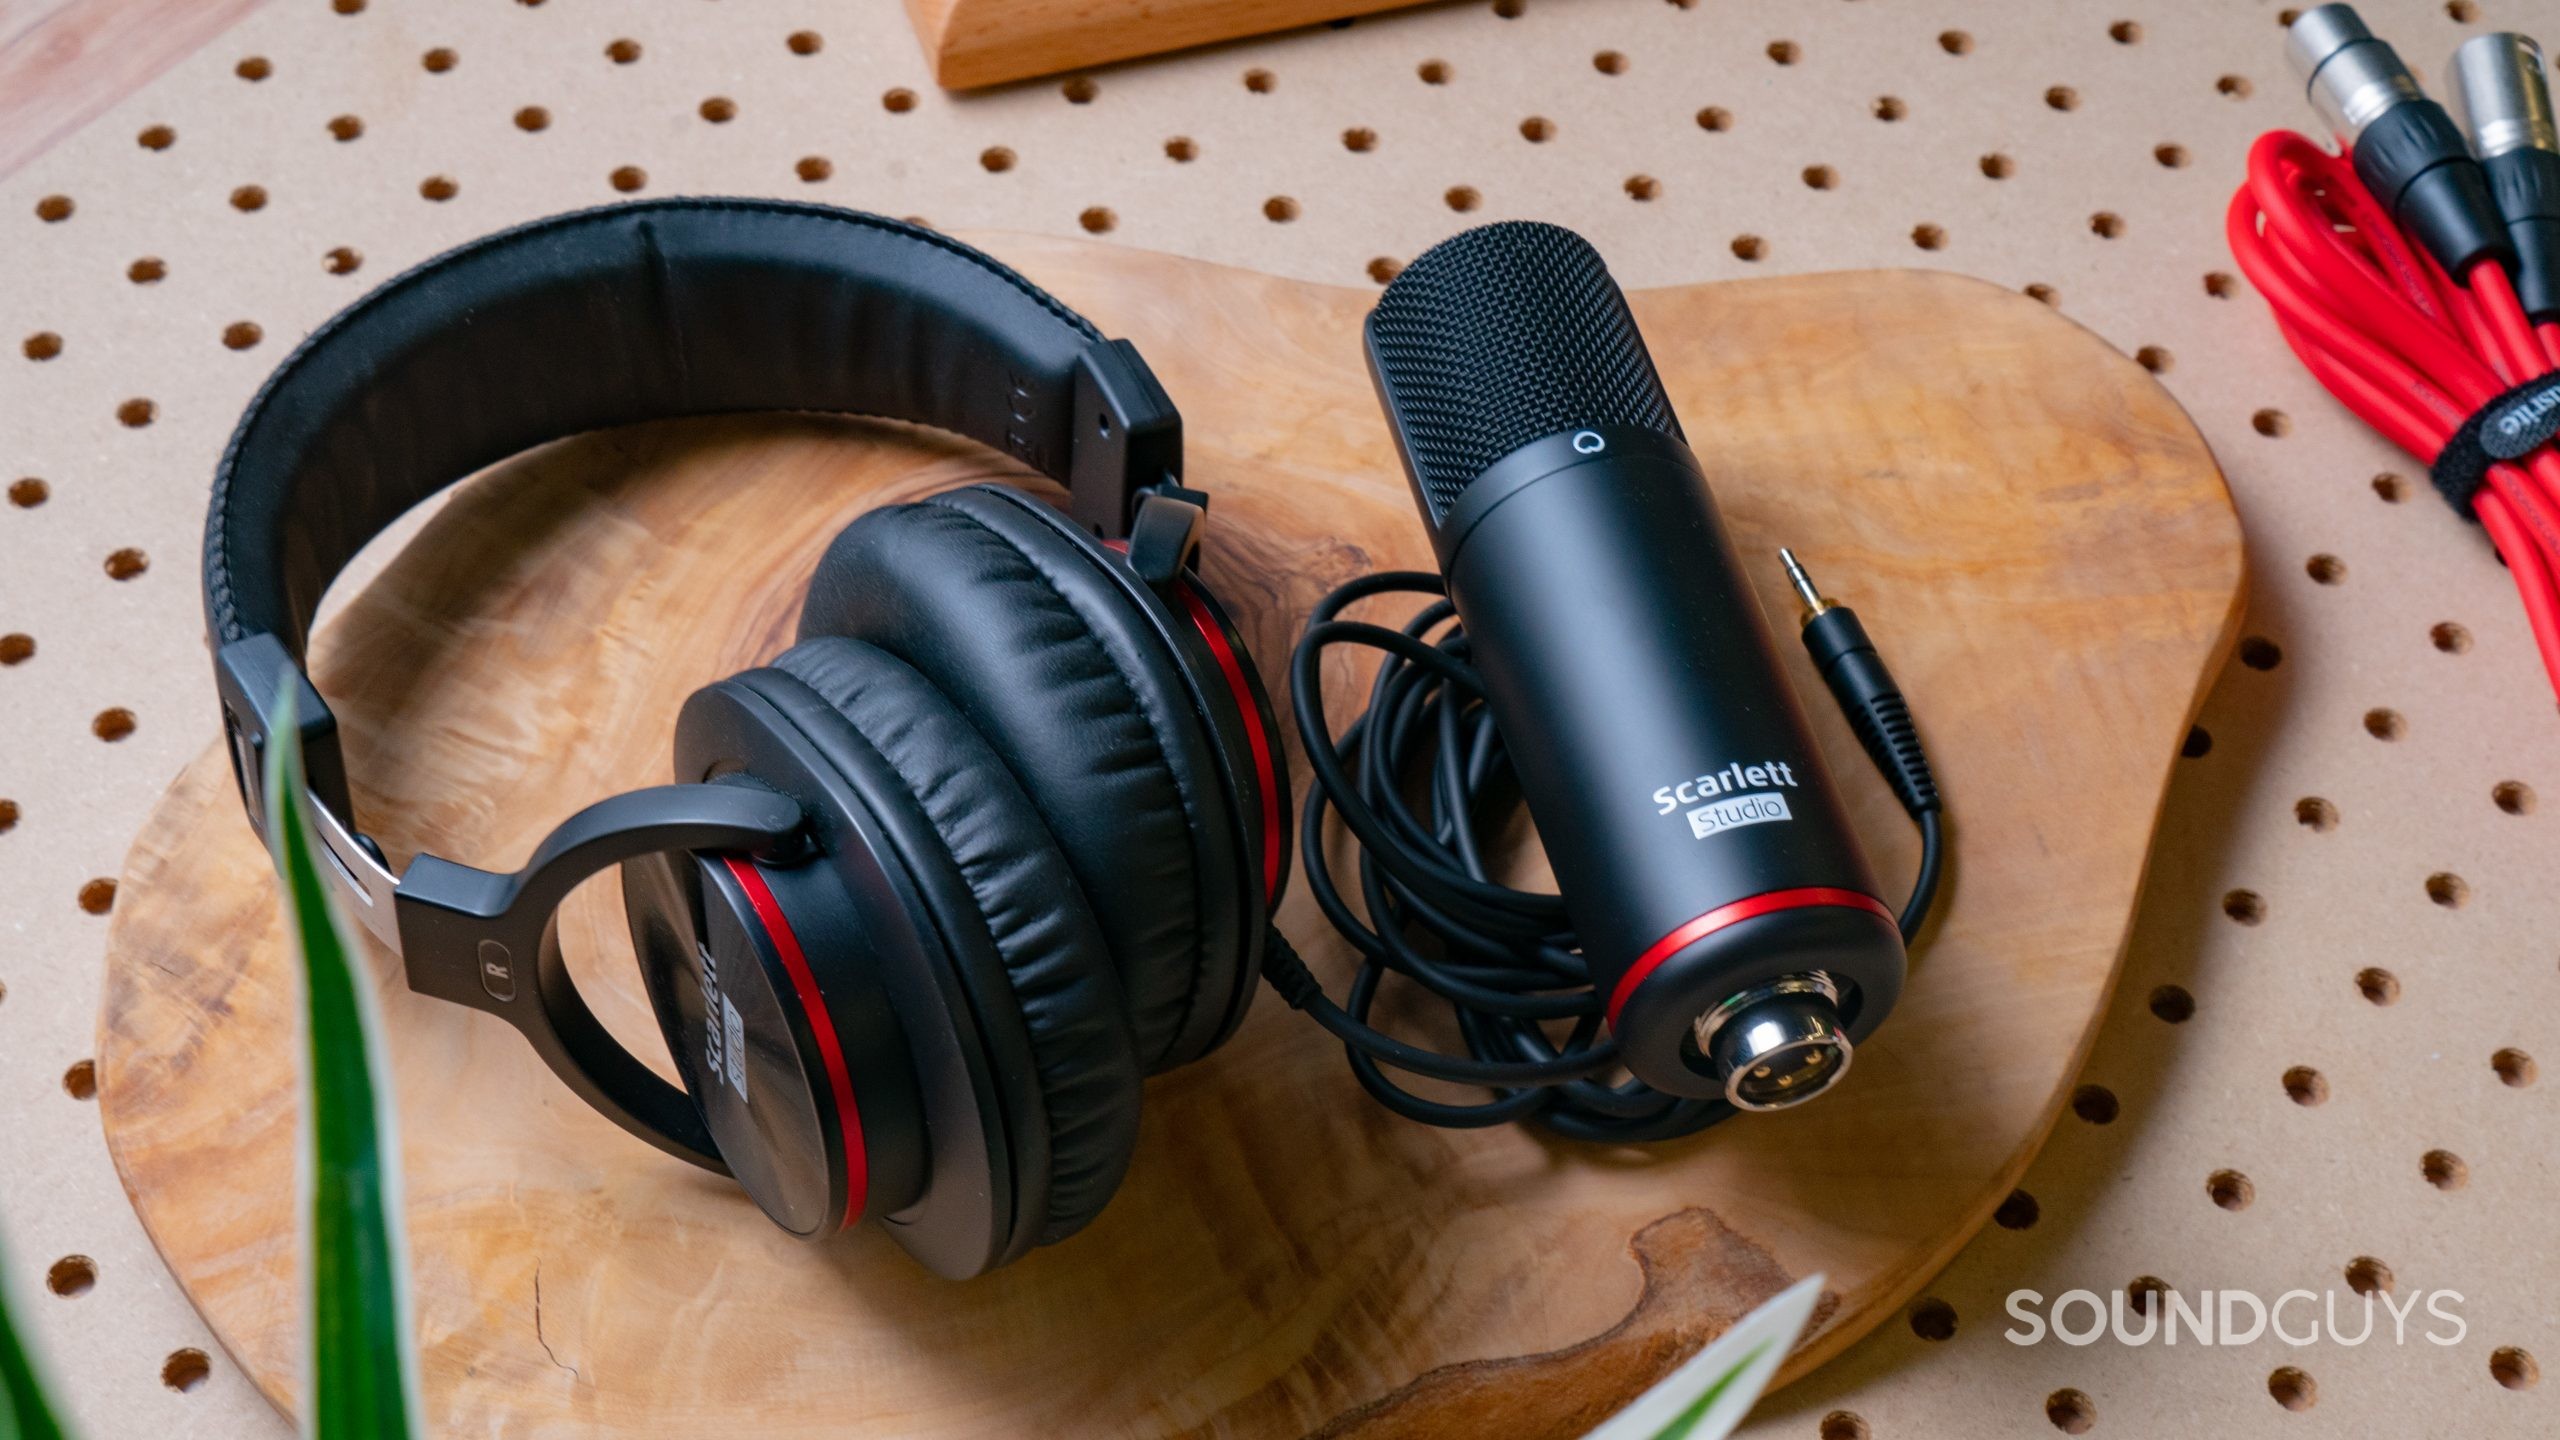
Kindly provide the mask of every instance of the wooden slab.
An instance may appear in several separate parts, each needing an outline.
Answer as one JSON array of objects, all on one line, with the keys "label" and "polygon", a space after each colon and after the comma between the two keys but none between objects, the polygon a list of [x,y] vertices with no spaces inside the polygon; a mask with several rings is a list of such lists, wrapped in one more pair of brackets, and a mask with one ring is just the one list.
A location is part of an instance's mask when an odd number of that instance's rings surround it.
[{"label": "wooden slab", "polygon": [[1299,27],[1408,5],[1414,0],[907,0],[907,10],[938,84],[951,88],[975,88]]},{"label": "wooden slab", "polygon": [[[1798,1376],[1903,1305],[2004,1197],[2056,1116],[2111,989],[2169,768],[2239,613],[2240,534],[2212,458],[2180,410],[2138,367],[2033,301],[1951,275],[1879,271],[1641,293],[1634,306],[1747,557],[1791,543],[1876,632],[1912,697],[1953,805],[1954,881],[1899,1011],[1836,1096],[1643,1153],[1589,1150],[1514,1129],[1450,1134],[1395,1121],[1362,1097],[1335,1046],[1268,996],[1225,1051],[1150,1087],[1138,1162],[1110,1211],[1077,1240],[965,1286],[932,1280],[876,1233],[813,1247],[785,1239],[723,1182],[664,1159],[584,1110],[502,1024],[409,995],[377,955],[396,1066],[429,1408],[441,1434],[1079,1435],[1574,1435],[1793,1276],[1825,1271],[1832,1295],[1787,1373]],[[532,452],[469,484],[321,633],[316,674],[341,714],[363,817],[388,848],[511,866],[570,808],[666,776],[674,712],[689,690],[783,648],[813,559],[840,524],[867,507],[1013,471],[993,455],[902,428],[812,417],[750,417],[605,432]],[[282,1407],[297,1393],[291,1027],[268,872],[213,747],[177,780],[131,854],[114,918],[98,1056],[103,1123],[126,1186],[157,1246],[235,1358]],[[1366,568],[1430,564],[1361,362],[1355,326],[1372,297],[1117,248],[999,236],[990,245],[1146,352],[1189,419],[1193,479],[1218,496],[1210,578],[1239,612],[1275,688],[1300,617],[1323,590]],[[644,1054],[657,1052],[608,883],[577,896],[562,932],[609,1024]],[[1825,703],[1816,724],[1883,874],[1910,873],[1910,829]],[[1347,955],[1300,892],[1281,919],[1338,990]],[[1773,617],[1790,614],[1774,563],[1758,574]]]}]

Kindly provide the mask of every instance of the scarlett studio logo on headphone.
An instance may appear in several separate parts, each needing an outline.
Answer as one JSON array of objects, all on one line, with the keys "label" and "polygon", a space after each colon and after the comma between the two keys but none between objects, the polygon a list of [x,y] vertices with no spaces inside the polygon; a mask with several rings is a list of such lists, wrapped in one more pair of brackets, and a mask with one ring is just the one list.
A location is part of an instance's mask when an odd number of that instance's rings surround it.
[{"label": "scarlett studio logo on headphone", "polygon": [[1740,826],[1792,819],[1786,795],[1770,786],[1797,787],[1799,783],[1789,762],[1766,760],[1759,763],[1732,763],[1719,770],[1656,789],[1651,797],[1660,815],[1669,816],[1687,807],[1685,817],[1695,838],[1702,839]]},{"label": "scarlett studio logo on headphone", "polygon": [[749,1102],[744,1062],[746,1048],[742,1015],[720,988],[716,958],[708,945],[697,945],[697,962],[705,1017],[703,1024],[707,1076],[725,1076],[743,1104]]}]

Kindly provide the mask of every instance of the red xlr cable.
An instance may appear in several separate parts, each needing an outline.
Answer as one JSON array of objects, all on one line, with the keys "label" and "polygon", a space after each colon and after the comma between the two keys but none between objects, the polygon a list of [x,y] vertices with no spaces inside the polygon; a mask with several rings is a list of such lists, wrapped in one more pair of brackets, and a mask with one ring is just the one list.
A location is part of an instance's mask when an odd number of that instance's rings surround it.
[{"label": "red xlr cable", "polygon": [[[2332,394],[2389,439],[2431,466],[2468,417],[2512,386],[2560,367],[2560,324],[2530,325],[2498,259],[2482,259],[2456,285],[2425,250],[2413,244],[2368,192],[2349,163],[2290,131],[2264,134],[2251,149],[2247,183],[2235,194],[2227,215],[2228,242],[2241,267],[2268,302],[2290,347]],[[2546,445],[2518,462],[2494,464],[2472,507],[2513,575],[2547,672],[2560,688],[2560,458]]]},{"label": "red xlr cable", "polygon": [[[2560,370],[2560,322],[2555,306],[2541,223],[2554,157],[2532,153],[2481,165],[2455,124],[2345,5],[2306,11],[2288,31],[2288,48],[2313,100],[2346,146],[2341,156],[2290,130],[2263,134],[2250,150],[2246,183],[2234,196],[2225,219],[2228,244],[2299,358],[2333,395],[2385,436],[2430,466],[2457,507],[2478,518],[2510,571],[2555,694],[2560,689],[2560,458],[2546,442],[2501,461],[2479,446],[2476,418],[2519,387]],[[2495,94],[2466,93],[2483,67],[2457,61],[2456,80],[2472,125],[2502,135],[2547,136],[2551,120],[2537,52],[2522,36],[2479,39]],[[2534,310],[2530,314],[2510,268],[2521,263]]]}]

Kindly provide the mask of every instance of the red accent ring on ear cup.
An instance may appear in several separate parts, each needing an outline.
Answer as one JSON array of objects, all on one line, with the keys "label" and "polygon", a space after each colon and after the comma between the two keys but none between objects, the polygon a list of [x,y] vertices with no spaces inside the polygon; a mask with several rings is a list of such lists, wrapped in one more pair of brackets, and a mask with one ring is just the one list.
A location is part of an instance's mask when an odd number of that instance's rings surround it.
[{"label": "red accent ring on ear cup", "polygon": [[[1273,747],[1241,659],[1214,612],[1202,598],[1201,587],[1187,575],[1179,578],[1179,591],[1186,612],[1215,658],[1240,714],[1253,757],[1261,803],[1263,871],[1266,904],[1277,903],[1285,857],[1284,804]],[[1103,540],[1103,546],[1125,557],[1130,547],[1126,539]]]},{"label": "red accent ring on ear cup", "polygon": [[835,1100],[845,1152],[847,1202],[839,1228],[849,1228],[861,1216],[867,1199],[868,1167],[862,1127],[847,1062],[832,1019],[791,924],[763,876],[752,861],[723,854],[722,861],[740,885],[778,953],[816,1041]]},{"label": "red accent ring on ear cup", "polygon": [[1263,870],[1267,904],[1277,900],[1284,856],[1284,808],[1272,745],[1238,652],[1190,579],[1181,580],[1179,590],[1186,611],[1215,658],[1237,705],[1250,743],[1261,801],[1263,845]]}]

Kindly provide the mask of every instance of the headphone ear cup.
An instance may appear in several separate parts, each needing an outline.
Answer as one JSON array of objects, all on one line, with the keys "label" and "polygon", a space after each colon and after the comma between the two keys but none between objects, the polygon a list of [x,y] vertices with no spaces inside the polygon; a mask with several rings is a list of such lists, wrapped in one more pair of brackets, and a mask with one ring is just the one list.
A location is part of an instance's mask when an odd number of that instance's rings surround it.
[{"label": "headphone ear cup", "polygon": [[833,878],[811,867],[769,873],[747,857],[666,851],[625,862],[620,871],[624,905],[645,984],[668,1049],[729,1171],[766,1214],[789,1233],[809,1238],[835,1233],[867,1213],[893,1213],[911,1204],[923,1187],[925,1146],[907,1038],[872,976],[839,957],[822,989],[812,955],[851,949],[843,915],[827,916]]},{"label": "headphone ear cup", "polygon": [[1141,1065],[1159,1072],[1203,1055],[1230,1029],[1252,992],[1250,962],[1266,919],[1262,873],[1249,858],[1213,728],[1204,721],[1184,659],[1167,638],[1180,623],[1099,546],[1069,530],[1036,500],[1000,486],[979,486],[862,516],[837,537],[813,576],[800,634],[851,636],[899,657],[927,678],[999,753],[1056,839],[1099,920],[1130,1005],[1131,1025]]},{"label": "headphone ear cup", "polygon": [[1037,1114],[1007,1113],[1018,1173],[1038,1192],[1024,1191],[1008,1256],[1070,1236],[1097,1215],[1125,1174],[1138,1131],[1140,1072],[1116,972],[1074,875],[1002,760],[922,675],[887,653],[847,639],[827,637],[803,642],[739,681],[770,701],[850,774],[894,776],[896,793],[872,783],[874,803],[930,911],[925,921],[953,954],[987,1034],[1023,1036],[1016,1068],[1037,1076]]}]

